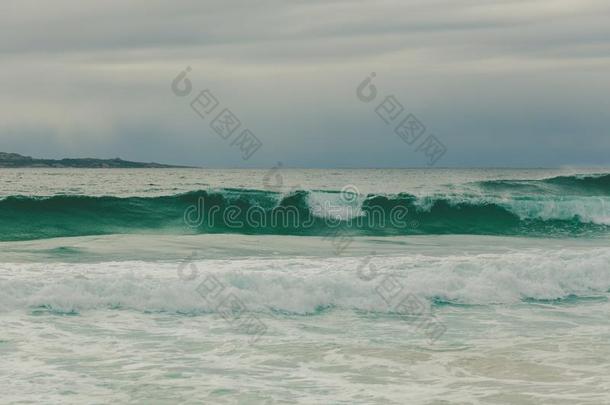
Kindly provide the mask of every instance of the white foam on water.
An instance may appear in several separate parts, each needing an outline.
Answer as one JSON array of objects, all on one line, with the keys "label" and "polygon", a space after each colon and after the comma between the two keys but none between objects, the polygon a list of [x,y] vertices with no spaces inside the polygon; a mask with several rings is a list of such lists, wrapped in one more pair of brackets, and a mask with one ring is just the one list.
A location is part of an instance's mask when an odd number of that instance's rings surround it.
[{"label": "white foam on water", "polygon": [[475,206],[483,206],[491,204],[497,205],[516,215],[522,220],[532,219],[549,220],[570,220],[577,219],[583,223],[590,223],[602,225],[610,225],[610,198],[597,196],[575,196],[561,197],[547,196],[543,198],[525,198],[507,195],[502,196],[437,194],[429,196],[419,197],[413,203],[419,211],[429,212],[438,200],[445,200],[451,205],[465,204]]},{"label": "white foam on water", "polygon": [[326,219],[346,221],[365,215],[362,209],[362,204],[367,196],[353,192],[331,193],[310,191],[307,196],[307,203],[312,214],[317,217]]},{"label": "white foam on water", "polygon": [[[61,312],[76,312],[104,308],[121,308],[139,311],[161,311],[198,313],[215,312],[220,302],[203,297],[196,289],[203,280],[216,280],[224,286],[223,294],[235,293],[249,310],[261,312],[278,311],[300,314],[310,314],[326,308],[367,310],[387,313],[395,311],[394,303],[389,303],[379,291],[383,282],[398,284],[401,296],[411,293],[429,304],[436,301],[464,304],[513,304],[526,299],[550,300],[576,296],[586,297],[604,295],[610,290],[610,248],[549,250],[533,249],[501,253],[435,256],[421,254],[383,257],[310,258],[245,258],[237,260],[206,260],[193,262],[199,274],[192,280],[181,280],[178,275],[179,263],[141,262],[26,264],[0,264],[0,309],[4,311],[42,307]],[[184,269],[183,274],[192,274],[190,265]]]},{"label": "white foam on water", "polygon": [[500,202],[499,205],[516,214],[522,219],[539,219],[548,220],[552,219],[567,220],[571,220],[577,217],[581,222],[605,225],[610,225],[610,199],[606,197],[584,197],[576,197],[553,199],[539,199],[515,200],[508,202]]}]

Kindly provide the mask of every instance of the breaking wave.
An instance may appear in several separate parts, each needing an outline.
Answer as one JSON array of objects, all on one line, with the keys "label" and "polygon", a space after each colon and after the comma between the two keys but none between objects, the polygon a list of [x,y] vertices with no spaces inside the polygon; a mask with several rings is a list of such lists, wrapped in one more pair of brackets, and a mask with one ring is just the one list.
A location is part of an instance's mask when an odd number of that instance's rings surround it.
[{"label": "breaking wave", "polygon": [[197,191],[172,196],[127,198],[60,195],[47,197],[11,196],[0,200],[0,240],[7,241],[108,234],[143,233],[170,233],[174,234],[223,233],[310,235],[321,236],[339,232],[349,235],[393,235],[458,234],[548,236],[571,236],[607,234],[610,229],[610,174],[593,176],[564,176],[541,180],[498,180],[475,183],[475,189],[443,195],[417,196],[404,192],[391,195],[350,195],[337,191],[300,190],[285,194],[269,191],[242,189],[228,189]]},{"label": "breaking wave", "polygon": [[[393,257],[295,258],[254,258],[235,260],[209,260],[183,264],[181,274],[177,263],[123,262],[80,264],[3,264],[0,268],[0,289],[4,292],[0,297],[0,312],[18,309],[47,310],[64,313],[74,313],[95,309],[122,309],[193,314],[218,312],[224,298],[233,294],[249,311],[295,314],[315,314],[333,308],[373,311],[379,313],[396,313],[399,302],[407,296],[414,297],[427,307],[448,304],[471,305],[510,304],[533,301],[588,299],[607,299],[610,288],[610,251],[606,248],[586,249],[529,250],[497,254],[430,256],[419,254]],[[397,293],[386,297],[387,290],[379,287],[390,277]],[[198,287],[205,281],[205,289]]]}]

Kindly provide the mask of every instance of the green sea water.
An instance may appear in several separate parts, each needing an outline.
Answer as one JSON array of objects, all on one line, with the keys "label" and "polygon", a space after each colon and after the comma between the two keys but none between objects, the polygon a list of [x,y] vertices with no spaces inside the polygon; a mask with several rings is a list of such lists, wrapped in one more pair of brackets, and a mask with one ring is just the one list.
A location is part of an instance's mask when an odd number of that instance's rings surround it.
[{"label": "green sea water", "polygon": [[[539,179],[503,179],[489,180],[487,172],[466,173],[461,183],[426,185],[427,172],[385,171],[378,176],[393,184],[392,177],[411,176],[420,177],[419,190],[400,189],[376,191],[367,171],[354,171],[352,182],[336,188],[321,182],[312,188],[299,184],[289,188],[282,183],[272,186],[261,172],[261,189],[255,189],[256,183],[241,187],[214,177],[212,184],[193,182],[200,172],[190,170],[183,173],[170,170],[159,184],[149,183],[150,188],[134,195],[119,189],[93,187],[43,190],[38,195],[24,194],[17,190],[5,190],[0,201],[0,240],[9,241],[75,236],[140,233],[204,234],[213,233],[276,234],[322,236],[333,231],[356,236],[451,234],[536,236],[546,237],[607,235],[610,223],[607,204],[610,196],[610,174],[562,175]],[[197,190],[168,187],[175,178],[182,180],[188,176]],[[336,172],[347,182],[351,177],[348,172]],[[354,182],[363,182],[362,193]]]}]

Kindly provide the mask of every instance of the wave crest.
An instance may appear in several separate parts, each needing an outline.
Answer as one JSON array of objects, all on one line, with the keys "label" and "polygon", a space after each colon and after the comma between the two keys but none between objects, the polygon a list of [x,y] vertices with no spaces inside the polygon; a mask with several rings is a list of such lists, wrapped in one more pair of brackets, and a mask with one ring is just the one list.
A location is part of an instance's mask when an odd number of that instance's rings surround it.
[{"label": "wave crest", "polygon": [[[40,239],[56,237],[135,233],[226,233],[312,235],[322,236],[339,232],[350,235],[474,234],[487,235],[526,235],[535,236],[607,234],[610,224],[610,196],[610,174],[594,177],[560,177],[536,181],[497,181],[480,183],[481,194],[459,193],[448,195],[415,196],[406,192],[393,195],[360,195],[346,201],[339,192],[298,190],[284,195],[269,191],[234,189],[195,191],[174,196],[118,198],[62,195],[44,198],[40,197],[12,196],[0,200],[0,241]],[[570,194],[567,188],[579,190]]]}]

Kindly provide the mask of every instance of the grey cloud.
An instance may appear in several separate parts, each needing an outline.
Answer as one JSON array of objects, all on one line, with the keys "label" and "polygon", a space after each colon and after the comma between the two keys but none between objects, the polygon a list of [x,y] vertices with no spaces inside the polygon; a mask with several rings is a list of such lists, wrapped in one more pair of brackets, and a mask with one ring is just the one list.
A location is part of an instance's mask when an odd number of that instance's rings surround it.
[{"label": "grey cloud", "polygon": [[[25,0],[0,3],[0,109],[0,149],[33,154],[102,154],[132,158],[225,166],[249,165],[268,166],[279,160],[304,166],[414,166],[424,162],[396,138],[374,113],[373,106],[360,103],[354,96],[355,86],[371,71],[378,72],[377,84],[381,95],[395,94],[410,112],[417,114],[451,148],[445,159],[447,165],[554,165],[568,163],[603,163],[600,147],[607,146],[610,53],[609,4],[598,0],[477,1],[473,0],[383,1],[162,1],[42,2]],[[211,88],[266,144],[253,161],[245,163],[190,110],[188,101],[172,96],[168,83],[189,64],[193,69],[191,76],[196,89]]]}]

